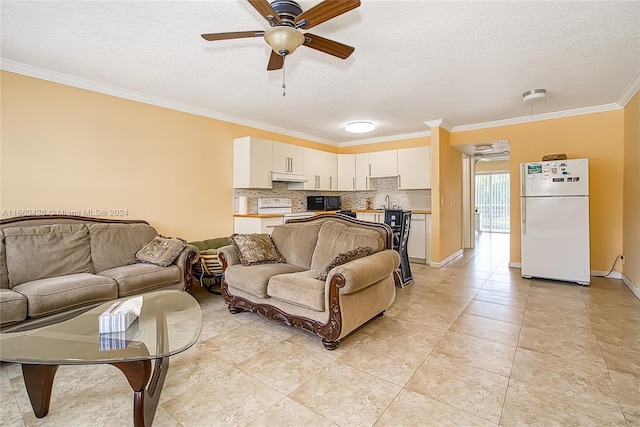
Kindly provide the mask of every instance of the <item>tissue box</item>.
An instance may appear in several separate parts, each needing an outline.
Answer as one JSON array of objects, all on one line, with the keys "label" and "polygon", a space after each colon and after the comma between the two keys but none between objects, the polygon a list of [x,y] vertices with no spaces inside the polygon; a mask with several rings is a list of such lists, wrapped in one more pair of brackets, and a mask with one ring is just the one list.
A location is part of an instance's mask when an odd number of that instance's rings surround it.
[{"label": "tissue box", "polygon": [[142,297],[138,297],[125,301],[126,302],[118,301],[114,302],[108,309],[99,316],[99,333],[109,333],[126,331],[129,326],[136,320],[140,312],[140,308],[142,305]]},{"label": "tissue box", "polygon": [[126,331],[107,333],[101,333],[99,336],[99,351],[108,351],[126,349],[138,333],[138,322],[134,322]]}]

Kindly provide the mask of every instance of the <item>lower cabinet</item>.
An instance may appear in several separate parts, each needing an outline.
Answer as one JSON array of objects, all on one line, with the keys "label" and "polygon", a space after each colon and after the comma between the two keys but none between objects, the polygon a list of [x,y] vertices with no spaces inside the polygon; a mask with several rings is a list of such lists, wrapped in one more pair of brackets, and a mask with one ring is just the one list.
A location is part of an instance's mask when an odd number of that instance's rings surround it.
[{"label": "lower cabinet", "polygon": [[407,248],[409,259],[413,262],[424,263],[428,264],[430,257],[430,237],[431,215],[427,214],[412,214],[411,223]]},{"label": "lower cabinet", "polygon": [[[431,214],[420,214],[412,213],[407,250],[410,261],[425,264],[429,264],[430,256],[430,244]],[[384,223],[385,217],[384,210],[379,213],[375,212],[356,212],[356,219],[372,222]]]},{"label": "lower cabinet", "polygon": [[379,212],[381,213],[361,212],[356,213],[356,218],[362,220],[372,222],[380,223],[384,223],[385,216],[384,211]]},{"label": "lower cabinet", "polygon": [[265,234],[263,233],[271,234],[274,226],[280,225],[284,224],[284,217],[272,217],[268,218],[250,217],[234,217],[234,233],[245,234],[250,234],[254,233]]}]

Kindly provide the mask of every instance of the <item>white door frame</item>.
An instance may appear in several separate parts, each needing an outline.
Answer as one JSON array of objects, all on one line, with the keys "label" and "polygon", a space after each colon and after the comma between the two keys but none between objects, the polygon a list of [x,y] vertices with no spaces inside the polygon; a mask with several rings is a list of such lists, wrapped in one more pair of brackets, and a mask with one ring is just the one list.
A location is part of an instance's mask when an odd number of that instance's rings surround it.
[{"label": "white door frame", "polygon": [[463,242],[463,248],[475,248],[475,158],[462,152],[462,222],[463,228],[462,232]]}]

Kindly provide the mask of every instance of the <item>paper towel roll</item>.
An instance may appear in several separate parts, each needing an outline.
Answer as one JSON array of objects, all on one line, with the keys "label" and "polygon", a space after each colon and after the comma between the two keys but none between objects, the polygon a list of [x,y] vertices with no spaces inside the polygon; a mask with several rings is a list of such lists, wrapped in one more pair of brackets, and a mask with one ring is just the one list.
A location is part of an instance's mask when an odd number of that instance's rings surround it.
[{"label": "paper towel roll", "polygon": [[243,215],[248,213],[248,198],[243,196],[238,198],[238,213]]}]

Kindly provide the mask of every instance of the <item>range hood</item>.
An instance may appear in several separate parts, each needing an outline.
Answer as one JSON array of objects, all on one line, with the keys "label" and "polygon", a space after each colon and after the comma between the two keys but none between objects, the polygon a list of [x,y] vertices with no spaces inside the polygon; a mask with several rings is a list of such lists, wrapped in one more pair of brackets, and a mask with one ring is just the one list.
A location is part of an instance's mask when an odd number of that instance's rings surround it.
[{"label": "range hood", "polygon": [[305,176],[296,174],[291,174],[283,173],[271,172],[271,180],[273,181],[292,182],[303,183],[307,181],[307,179]]}]

